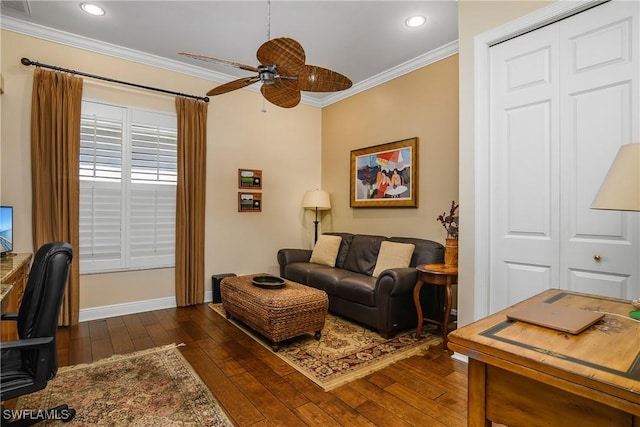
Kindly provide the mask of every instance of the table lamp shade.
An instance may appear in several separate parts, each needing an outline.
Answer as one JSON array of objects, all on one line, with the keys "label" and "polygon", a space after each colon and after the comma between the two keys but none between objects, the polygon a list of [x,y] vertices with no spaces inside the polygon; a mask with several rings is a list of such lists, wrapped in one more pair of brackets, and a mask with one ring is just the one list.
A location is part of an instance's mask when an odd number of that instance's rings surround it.
[{"label": "table lamp shade", "polygon": [[616,210],[625,211],[640,211],[640,143],[622,145],[593,201],[591,208],[596,209]]},{"label": "table lamp shade", "polygon": [[304,196],[303,203],[304,208],[307,208],[321,210],[329,210],[331,207],[330,200],[330,196],[328,192],[323,190],[313,190],[311,191],[307,191]]}]

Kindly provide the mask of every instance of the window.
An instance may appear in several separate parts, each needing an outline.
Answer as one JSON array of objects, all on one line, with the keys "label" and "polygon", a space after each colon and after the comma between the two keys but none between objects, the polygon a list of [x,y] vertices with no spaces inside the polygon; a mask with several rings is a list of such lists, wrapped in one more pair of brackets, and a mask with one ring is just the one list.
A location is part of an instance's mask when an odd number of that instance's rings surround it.
[{"label": "window", "polygon": [[82,102],[80,154],[80,273],[86,273],[166,267],[173,267],[175,262],[175,199],[177,176],[177,136],[175,115],[88,101]]}]

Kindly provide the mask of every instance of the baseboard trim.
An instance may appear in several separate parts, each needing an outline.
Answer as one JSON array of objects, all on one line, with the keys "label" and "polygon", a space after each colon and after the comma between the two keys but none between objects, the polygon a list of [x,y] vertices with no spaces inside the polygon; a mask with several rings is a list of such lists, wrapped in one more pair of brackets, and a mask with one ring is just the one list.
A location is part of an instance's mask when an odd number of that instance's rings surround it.
[{"label": "baseboard trim", "polygon": [[[176,307],[177,305],[175,296],[167,297],[117,304],[81,309],[79,313],[79,321],[81,322],[104,319],[119,316],[139,313],[168,308]],[[212,291],[206,291],[204,297],[204,302],[208,302],[212,301]]]},{"label": "baseboard trim", "polygon": [[468,364],[468,356],[455,352],[454,352],[451,358],[462,362]]}]

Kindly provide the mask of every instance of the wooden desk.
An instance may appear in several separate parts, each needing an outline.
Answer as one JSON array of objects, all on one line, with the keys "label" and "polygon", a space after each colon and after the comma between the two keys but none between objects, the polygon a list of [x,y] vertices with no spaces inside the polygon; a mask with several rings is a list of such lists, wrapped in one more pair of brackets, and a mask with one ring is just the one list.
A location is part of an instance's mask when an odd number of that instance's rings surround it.
[{"label": "wooden desk", "polygon": [[13,289],[13,284],[7,283],[1,283],[0,286],[0,297],[1,313],[5,313],[9,302],[11,292]]},{"label": "wooden desk", "polygon": [[[20,253],[13,256],[4,257],[0,259],[0,281],[3,285],[10,284],[12,288],[5,298],[3,288],[2,312],[17,312],[20,306],[30,269],[30,262],[33,255],[29,253]],[[2,321],[0,327],[0,340],[5,341],[17,339],[16,322],[12,321]]]},{"label": "wooden desk", "polygon": [[[448,266],[444,264],[426,264],[416,267],[418,274],[418,281],[414,287],[413,296],[418,318],[416,330],[416,338],[419,337],[424,321],[438,325],[442,328],[443,338],[443,348],[447,350],[447,343],[448,327],[452,304],[452,295],[451,286],[457,282],[458,270],[456,266]],[[421,288],[424,283],[445,287],[445,298],[443,310],[443,314],[441,319],[430,319],[424,317],[420,300],[420,292]]]},{"label": "wooden desk", "polygon": [[[554,426],[559,425],[587,427],[640,426],[640,324],[627,316],[632,307],[629,301],[599,296],[552,289],[483,319],[453,331],[449,337],[449,348],[469,357],[468,378],[468,427],[488,427],[492,422],[513,426]],[[577,335],[573,335],[520,322],[508,322],[505,313],[539,302],[544,302],[607,313],[603,320]]]}]

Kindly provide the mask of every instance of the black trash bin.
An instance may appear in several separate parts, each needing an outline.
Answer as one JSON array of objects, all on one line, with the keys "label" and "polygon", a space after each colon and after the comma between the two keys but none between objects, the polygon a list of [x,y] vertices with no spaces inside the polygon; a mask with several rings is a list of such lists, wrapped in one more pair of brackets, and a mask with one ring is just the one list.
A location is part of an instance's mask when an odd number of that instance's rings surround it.
[{"label": "black trash bin", "polygon": [[221,299],[220,284],[223,279],[227,277],[233,277],[237,275],[233,273],[225,273],[221,274],[212,275],[212,303],[221,303],[222,301]]}]

